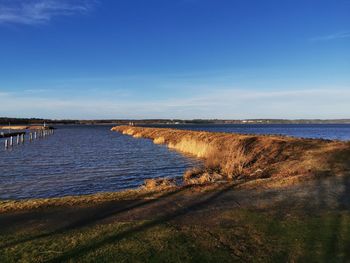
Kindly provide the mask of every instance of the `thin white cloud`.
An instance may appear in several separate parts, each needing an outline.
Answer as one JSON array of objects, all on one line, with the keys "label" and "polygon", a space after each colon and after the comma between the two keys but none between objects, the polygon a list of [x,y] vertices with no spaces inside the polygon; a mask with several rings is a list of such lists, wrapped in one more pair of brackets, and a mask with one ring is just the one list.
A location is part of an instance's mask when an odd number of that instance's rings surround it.
[{"label": "thin white cloud", "polygon": [[203,94],[184,98],[153,99],[141,100],[137,97],[128,99],[103,95],[97,95],[93,98],[83,95],[64,98],[49,96],[26,95],[15,92],[0,94],[0,115],[5,116],[87,119],[122,118],[180,118],[184,119],[205,118],[239,119],[256,118],[350,118],[350,109],[347,103],[350,99],[350,89],[346,87],[329,87],[298,90],[294,89],[282,90],[247,90],[232,88],[214,89]]},{"label": "thin white cloud", "polygon": [[312,41],[327,41],[339,39],[350,38],[350,31],[342,31],[340,32],[339,32],[332,34],[311,38]]},{"label": "thin white cloud", "polygon": [[35,24],[46,23],[50,21],[53,17],[60,16],[67,16],[80,13],[87,13],[93,6],[96,0],[0,0],[0,23],[5,24],[25,24],[30,25]]}]

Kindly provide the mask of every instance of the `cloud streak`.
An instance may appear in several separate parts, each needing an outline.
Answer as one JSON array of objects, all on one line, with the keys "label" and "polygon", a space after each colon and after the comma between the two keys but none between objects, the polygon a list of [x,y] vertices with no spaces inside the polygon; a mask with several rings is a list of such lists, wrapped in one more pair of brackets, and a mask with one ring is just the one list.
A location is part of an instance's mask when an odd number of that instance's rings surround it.
[{"label": "cloud streak", "polygon": [[53,18],[59,16],[70,16],[76,14],[81,14],[86,13],[91,10],[95,3],[96,2],[93,0],[28,0],[0,0],[0,24],[24,24],[28,25],[48,23]]},{"label": "cloud streak", "polygon": [[137,98],[122,98],[110,96],[78,97],[64,98],[23,94],[14,92],[0,93],[0,111],[3,116],[60,118],[96,119],[121,118],[181,118],[185,119],[202,118],[244,119],[251,118],[349,118],[350,112],[348,105],[350,98],[350,89],[346,87],[340,88],[333,87],[327,89],[321,88],[297,90],[291,89],[282,91],[274,90],[247,90],[232,88],[214,89],[203,94],[184,98],[155,99],[144,101]]},{"label": "cloud streak", "polygon": [[329,41],[339,39],[350,38],[350,31],[341,31],[336,33],[323,36],[315,37],[310,40],[314,41]]}]

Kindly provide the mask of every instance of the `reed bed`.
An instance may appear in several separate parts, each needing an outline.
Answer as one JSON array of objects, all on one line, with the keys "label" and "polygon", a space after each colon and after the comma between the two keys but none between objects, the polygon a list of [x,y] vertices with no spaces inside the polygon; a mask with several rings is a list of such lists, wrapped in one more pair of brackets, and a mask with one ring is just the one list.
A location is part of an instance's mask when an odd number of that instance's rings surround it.
[{"label": "reed bed", "polygon": [[346,142],[316,139],[306,139],[281,136],[259,135],[249,135],[185,130],[162,128],[150,128],[130,126],[115,126],[112,130],[139,138],[145,138],[150,139],[157,144],[165,144],[170,148],[203,159],[205,165],[204,169],[196,169],[187,171],[184,177],[185,181],[190,181],[196,178],[202,182],[207,182],[215,180],[251,179],[299,176],[311,177],[325,175],[340,175],[349,174],[350,168],[350,142]]}]

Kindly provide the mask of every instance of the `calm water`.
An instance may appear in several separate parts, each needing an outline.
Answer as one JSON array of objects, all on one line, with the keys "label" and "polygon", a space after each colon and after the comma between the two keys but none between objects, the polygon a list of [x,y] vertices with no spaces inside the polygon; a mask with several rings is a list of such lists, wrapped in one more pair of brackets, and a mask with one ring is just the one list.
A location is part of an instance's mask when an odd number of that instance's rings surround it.
[{"label": "calm water", "polygon": [[[15,147],[11,150],[4,150],[4,141],[0,139],[0,199],[14,199],[64,196],[116,191],[124,189],[138,187],[146,178],[169,177],[181,177],[184,171],[190,167],[197,165],[199,161],[170,150],[165,146],[153,144],[149,139],[136,139],[111,131],[109,126],[59,126],[54,135]],[[350,125],[173,125],[168,127],[196,130],[203,130],[221,132],[231,132],[255,134],[280,134],[299,137],[350,140]]]},{"label": "calm water", "polygon": [[144,139],[137,139],[109,131],[111,127],[103,126],[81,126],[75,127],[59,126],[54,134],[44,139],[36,140],[31,143],[27,142],[23,145],[17,146],[10,150],[4,150],[4,141],[0,139],[0,199],[10,199],[52,197],[116,191],[128,188],[135,188],[142,184],[145,179],[161,177],[181,177],[184,171],[195,164],[197,160],[186,157],[174,151],[170,151],[166,146],[155,145],[152,141]]},{"label": "calm water", "polygon": [[350,140],[350,124],[281,124],[269,124],[271,125],[264,124],[258,125],[260,124],[238,124],[214,125],[210,124],[206,125],[195,125],[189,124],[191,125],[149,125],[155,127],[167,127],[183,129],[196,130],[202,130],[216,132],[241,133],[244,134],[270,134],[283,135],[304,138],[319,138],[337,140]]}]

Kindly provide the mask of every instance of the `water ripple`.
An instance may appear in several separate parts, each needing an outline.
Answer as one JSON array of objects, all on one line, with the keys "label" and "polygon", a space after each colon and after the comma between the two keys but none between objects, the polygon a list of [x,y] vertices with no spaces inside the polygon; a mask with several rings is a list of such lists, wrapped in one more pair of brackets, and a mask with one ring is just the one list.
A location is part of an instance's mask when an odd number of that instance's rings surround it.
[{"label": "water ripple", "polygon": [[163,177],[177,177],[182,175],[185,170],[199,162],[198,160],[187,158],[178,153],[169,150],[164,146],[155,145],[148,139],[137,139],[109,131],[110,127],[102,126],[63,126],[57,129],[54,135],[31,143],[27,141],[24,145],[16,146],[12,149],[6,151],[0,147],[0,199],[15,199],[49,197],[86,194],[115,191],[137,187],[142,184],[145,179]]}]

